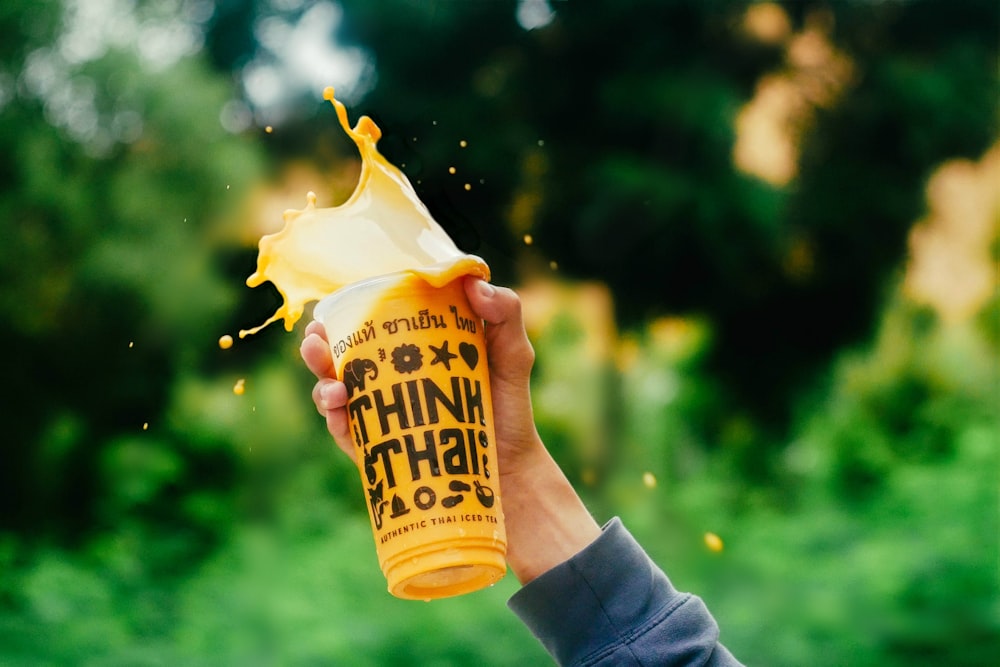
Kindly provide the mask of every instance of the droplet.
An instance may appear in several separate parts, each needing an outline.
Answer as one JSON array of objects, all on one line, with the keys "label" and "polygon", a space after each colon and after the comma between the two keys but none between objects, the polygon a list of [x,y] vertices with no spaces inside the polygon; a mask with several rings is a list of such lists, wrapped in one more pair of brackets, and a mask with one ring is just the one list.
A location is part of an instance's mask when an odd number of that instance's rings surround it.
[{"label": "droplet", "polygon": [[549,265],[550,269],[554,271],[558,269],[558,263],[554,260],[553,260],[549,262]]},{"label": "droplet", "polygon": [[130,341],[128,345],[128,346],[130,349],[134,347],[134,341]]},{"label": "droplet", "polygon": [[470,183],[465,183],[464,185],[464,189],[467,191],[471,191],[472,187]]},{"label": "droplet", "polygon": [[265,132],[270,134],[271,133],[273,132],[273,128],[271,125],[267,125],[265,128]]},{"label": "droplet", "polygon": [[655,488],[657,484],[657,480],[655,476],[652,472],[647,471],[643,475],[643,483],[647,488],[651,489]]},{"label": "droplet", "polygon": [[538,146],[540,147],[544,146],[544,140],[539,139],[537,143]]},{"label": "droplet", "polygon": [[233,387],[233,393],[236,395],[243,395],[245,391],[245,379],[241,378],[237,380],[237,381]]},{"label": "droplet", "polygon": [[456,169],[453,165],[452,167],[449,167],[448,171],[450,174],[454,174],[456,173]]},{"label": "droplet", "polygon": [[523,242],[527,245],[532,245],[533,241],[533,237],[529,234],[525,234],[523,238]]},{"label": "droplet", "polygon": [[144,431],[148,430],[149,425],[148,422],[144,422],[142,426],[142,430]]},{"label": "droplet", "polygon": [[218,341],[219,347],[224,350],[231,348],[233,344],[233,339],[231,335],[226,334],[220,337]]},{"label": "droplet", "polygon": [[709,550],[717,553],[722,551],[724,547],[724,544],[721,538],[716,534],[712,532],[706,532],[704,535],[704,541],[706,546]]},{"label": "droplet", "polygon": [[462,140],[458,143],[461,148],[465,148],[468,145],[466,140]]},{"label": "droplet", "polygon": [[226,186],[227,191],[228,190],[230,189],[230,185],[228,183]]}]

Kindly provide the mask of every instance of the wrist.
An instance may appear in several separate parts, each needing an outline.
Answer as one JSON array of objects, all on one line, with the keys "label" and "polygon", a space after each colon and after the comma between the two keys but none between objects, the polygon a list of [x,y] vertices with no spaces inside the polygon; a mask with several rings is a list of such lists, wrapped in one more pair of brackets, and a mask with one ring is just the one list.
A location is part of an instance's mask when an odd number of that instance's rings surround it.
[{"label": "wrist", "polygon": [[595,540],[600,534],[600,527],[590,514],[568,480],[537,437],[536,445],[523,452],[514,468],[501,474],[502,501],[508,540],[507,561],[518,580],[524,584],[572,557]]}]

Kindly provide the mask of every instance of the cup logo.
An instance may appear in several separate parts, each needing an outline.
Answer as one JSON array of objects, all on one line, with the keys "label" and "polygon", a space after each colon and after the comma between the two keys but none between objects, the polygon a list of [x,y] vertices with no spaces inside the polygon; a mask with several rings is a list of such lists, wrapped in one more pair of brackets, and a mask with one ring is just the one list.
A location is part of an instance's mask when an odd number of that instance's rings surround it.
[{"label": "cup logo", "polygon": [[468,366],[470,370],[475,370],[479,360],[479,352],[475,345],[472,345],[468,343],[461,343],[459,346],[459,353]]},{"label": "cup logo", "polygon": [[[342,368],[342,381],[347,385],[349,417],[377,542],[386,543],[399,535],[450,520],[496,523],[493,509],[497,498],[493,477],[492,416],[486,372],[479,362],[485,353],[482,323],[476,320],[465,303],[447,305],[442,313],[423,308],[408,316],[386,318],[378,329],[372,319],[361,329],[330,344]],[[404,533],[397,532],[400,525],[407,529]]]}]

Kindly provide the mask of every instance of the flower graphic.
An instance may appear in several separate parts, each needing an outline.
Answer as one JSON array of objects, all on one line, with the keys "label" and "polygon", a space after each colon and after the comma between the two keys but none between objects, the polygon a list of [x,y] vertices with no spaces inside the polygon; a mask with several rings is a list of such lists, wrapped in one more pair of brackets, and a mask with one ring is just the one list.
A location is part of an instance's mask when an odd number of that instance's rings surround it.
[{"label": "flower graphic", "polygon": [[422,354],[418,346],[411,344],[404,344],[395,348],[391,353],[393,366],[398,373],[411,373],[421,368],[423,361]]}]

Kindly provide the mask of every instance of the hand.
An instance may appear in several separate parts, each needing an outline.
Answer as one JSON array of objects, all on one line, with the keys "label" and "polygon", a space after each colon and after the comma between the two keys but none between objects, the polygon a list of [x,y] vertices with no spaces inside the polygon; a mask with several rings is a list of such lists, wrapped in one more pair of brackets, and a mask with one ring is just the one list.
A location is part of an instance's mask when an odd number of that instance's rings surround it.
[{"label": "hand", "polygon": [[[486,344],[489,363],[498,454],[498,466],[502,474],[520,469],[522,457],[541,445],[535,427],[530,397],[530,375],[534,360],[534,352],[524,329],[519,298],[512,290],[495,286],[472,276],[465,278],[466,293],[475,314],[486,321]],[[311,395],[318,411],[325,417],[328,429],[338,446],[354,460],[356,455],[349,428],[346,406],[348,397],[346,385],[337,379],[323,324],[313,320],[306,328],[300,352],[307,366],[318,379]]]},{"label": "hand", "polygon": [[[508,539],[508,562],[522,584],[570,557],[598,536],[600,530],[542,443],[535,426],[530,396],[530,376],[535,354],[524,328],[519,297],[510,289],[494,286],[472,276],[465,278],[465,290],[473,311],[485,321],[487,357],[489,361],[501,496]],[[307,366],[318,379],[311,394],[318,411],[325,417],[328,429],[339,448],[357,461],[348,423],[346,385],[336,379],[330,350],[322,324],[314,321],[307,326],[300,353]]]}]

